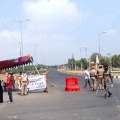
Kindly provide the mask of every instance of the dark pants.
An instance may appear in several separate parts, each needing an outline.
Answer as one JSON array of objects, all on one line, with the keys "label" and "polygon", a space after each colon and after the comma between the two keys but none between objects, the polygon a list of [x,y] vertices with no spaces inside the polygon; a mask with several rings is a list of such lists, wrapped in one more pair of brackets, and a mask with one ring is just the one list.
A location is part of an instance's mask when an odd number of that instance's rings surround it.
[{"label": "dark pants", "polygon": [[3,91],[1,86],[0,93],[0,103],[3,103]]},{"label": "dark pants", "polygon": [[91,89],[91,84],[89,79],[85,79],[85,84],[84,88],[88,87],[87,86],[88,83]]},{"label": "dark pants", "polygon": [[12,89],[8,88],[7,89],[10,102],[13,102]]},{"label": "dark pants", "polygon": [[106,93],[110,91],[110,84],[109,80],[104,80],[104,88]]}]

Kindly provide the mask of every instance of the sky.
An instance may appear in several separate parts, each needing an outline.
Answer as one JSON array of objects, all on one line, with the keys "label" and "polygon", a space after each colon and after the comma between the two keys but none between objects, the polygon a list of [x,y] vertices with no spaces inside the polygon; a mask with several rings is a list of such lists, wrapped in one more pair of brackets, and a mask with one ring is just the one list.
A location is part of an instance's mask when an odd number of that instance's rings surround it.
[{"label": "sky", "polygon": [[23,45],[23,51],[22,55],[28,55],[28,54],[32,55],[35,63],[50,65],[63,64],[67,63],[69,58],[72,58],[73,55],[76,60],[87,57],[87,59],[95,52],[99,53],[104,56],[107,56],[108,53],[111,53],[111,55],[120,54],[120,9],[119,4],[120,6],[120,0],[5,0],[1,0],[0,3],[0,60],[12,59],[20,56],[21,42]]}]

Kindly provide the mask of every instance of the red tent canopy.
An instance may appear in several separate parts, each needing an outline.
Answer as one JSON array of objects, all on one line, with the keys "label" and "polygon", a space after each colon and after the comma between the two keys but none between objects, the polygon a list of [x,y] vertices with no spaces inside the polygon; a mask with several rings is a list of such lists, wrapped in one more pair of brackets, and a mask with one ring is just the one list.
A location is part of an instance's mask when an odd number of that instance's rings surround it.
[{"label": "red tent canopy", "polygon": [[6,60],[0,61],[0,70],[7,69],[20,66],[20,65],[24,65],[30,63],[34,62],[33,61],[33,57],[29,55],[27,56],[23,56],[21,57],[8,60]]}]

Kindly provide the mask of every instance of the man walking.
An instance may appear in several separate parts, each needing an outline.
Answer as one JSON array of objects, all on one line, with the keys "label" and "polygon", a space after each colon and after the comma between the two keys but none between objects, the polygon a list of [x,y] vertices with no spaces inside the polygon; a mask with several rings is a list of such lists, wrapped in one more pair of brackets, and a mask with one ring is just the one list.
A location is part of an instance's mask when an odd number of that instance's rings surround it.
[{"label": "man walking", "polygon": [[110,90],[110,87],[113,87],[113,81],[112,76],[109,70],[108,71],[108,66],[106,66],[108,65],[104,66],[104,71],[103,75],[104,83],[104,87],[105,91],[104,98],[108,97],[106,96],[110,97],[112,94]]},{"label": "man walking", "polygon": [[90,79],[90,75],[87,69],[89,68],[85,67],[85,72],[84,73],[85,79],[85,83],[84,88],[88,87],[87,86],[88,83],[91,89],[92,87],[91,86]]}]

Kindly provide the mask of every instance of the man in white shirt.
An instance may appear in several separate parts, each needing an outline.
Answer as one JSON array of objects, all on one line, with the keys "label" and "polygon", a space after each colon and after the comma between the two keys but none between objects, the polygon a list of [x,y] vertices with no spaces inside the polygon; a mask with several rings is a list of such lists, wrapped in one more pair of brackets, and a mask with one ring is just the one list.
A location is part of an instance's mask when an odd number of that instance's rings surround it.
[{"label": "man in white shirt", "polygon": [[91,86],[90,77],[89,70],[88,72],[87,67],[85,67],[84,75],[85,79],[85,83],[84,88],[88,87],[87,86],[88,83],[91,89],[92,87]]}]

